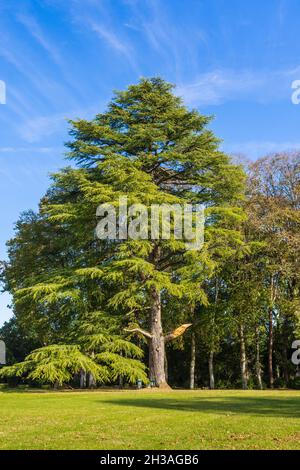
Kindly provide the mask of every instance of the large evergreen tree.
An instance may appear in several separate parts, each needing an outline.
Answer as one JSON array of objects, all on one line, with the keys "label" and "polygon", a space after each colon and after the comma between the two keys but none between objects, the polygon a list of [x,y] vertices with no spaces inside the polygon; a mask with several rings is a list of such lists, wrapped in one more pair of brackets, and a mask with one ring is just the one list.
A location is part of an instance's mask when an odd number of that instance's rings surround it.
[{"label": "large evergreen tree", "polygon": [[[31,258],[33,269],[29,277],[16,274],[14,262],[18,262],[19,247],[12,242],[13,263],[6,267],[8,282],[14,292],[16,307],[25,317],[35,318],[38,325],[43,325],[51,318],[48,328],[52,331],[65,325],[65,331],[82,316],[101,309],[112,315],[120,314],[130,334],[136,333],[146,338],[149,346],[150,377],[159,388],[167,385],[165,370],[165,344],[181,335],[189,325],[191,307],[207,302],[203,284],[206,277],[212,275],[214,267],[241,242],[238,228],[243,216],[239,203],[243,189],[244,176],[241,168],[232,164],[228,156],[219,150],[219,141],[207,127],[211,119],[194,110],[188,110],[179,98],[173,94],[172,86],[159,78],[143,79],[123,92],[116,93],[106,112],[97,115],[93,121],[80,120],[72,122],[69,158],[76,164],[75,168],[67,168],[53,176],[53,184],[41,204],[42,227],[47,228],[45,243],[56,251],[56,261],[51,263],[51,250],[47,254],[50,262],[38,267]],[[201,250],[188,250],[185,242],[172,236],[169,240],[154,239],[122,240],[97,240],[95,236],[95,217],[97,205],[107,202],[118,208],[120,196],[127,196],[128,205],[142,203],[150,210],[151,204],[203,204],[206,210],[205,243]],[[172,322],[172,313],[168,307],[170,299],[181,299],[184,324],[180,327]],[[165,331],[164,324],[172,326],[169,333]]]}]

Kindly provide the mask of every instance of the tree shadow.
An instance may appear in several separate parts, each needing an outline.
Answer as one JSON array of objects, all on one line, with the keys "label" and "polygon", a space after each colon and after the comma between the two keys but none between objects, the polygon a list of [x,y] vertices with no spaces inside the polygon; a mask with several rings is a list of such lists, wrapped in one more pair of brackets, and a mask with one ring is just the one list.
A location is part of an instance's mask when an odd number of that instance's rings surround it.
[{"label": "tree shadow", "polygon": [[143,397],[129,399],[121,396],[116,400],[105,400],[105,403],[116,406],[121,406],[176,411],[227,414],[252,415],[270,417],[300,418],[300,397],[272,397],[268,396],[262,397],[209,397],[193,397],[189,396],[186,400],[182,399],[174,399],[170,397],[162,398],[153,397],[149,398]]}]

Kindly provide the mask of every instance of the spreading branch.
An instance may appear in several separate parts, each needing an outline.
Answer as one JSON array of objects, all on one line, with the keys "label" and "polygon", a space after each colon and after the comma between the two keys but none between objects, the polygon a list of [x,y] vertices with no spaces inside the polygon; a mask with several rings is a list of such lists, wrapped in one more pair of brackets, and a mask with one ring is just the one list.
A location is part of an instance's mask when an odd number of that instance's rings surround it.
[{"label": "spreading branch", "polygon": [[172,332],[166,335],[164,339],[165,339],[165,343],[169,342],[184,334],[184,332],[193,324],[189,323],[188,324],[184,324],[178,327]]}]

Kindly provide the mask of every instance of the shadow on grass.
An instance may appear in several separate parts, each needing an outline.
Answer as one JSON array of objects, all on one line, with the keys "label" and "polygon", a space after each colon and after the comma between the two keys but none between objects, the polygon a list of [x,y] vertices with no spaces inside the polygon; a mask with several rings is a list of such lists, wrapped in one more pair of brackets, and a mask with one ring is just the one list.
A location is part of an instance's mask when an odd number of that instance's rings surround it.
[{"label": "shadow on grass", "polygon": [[214,413],[230,415],[238,414],[239,415],[252,415],[268,417],[296,418],[300,419],[300,397],[225,397],[221,398],[217,397],[208,398],[194,397],[187,397],[187,400],[182,399],[178,400],[167,397],[165,398],[147,398],[143,397],[136,399],[128,399],[121,397],[116,400],[105,400],[104,402],[111,405],[120,406],[157,409],[156,410],[210,413]]}]

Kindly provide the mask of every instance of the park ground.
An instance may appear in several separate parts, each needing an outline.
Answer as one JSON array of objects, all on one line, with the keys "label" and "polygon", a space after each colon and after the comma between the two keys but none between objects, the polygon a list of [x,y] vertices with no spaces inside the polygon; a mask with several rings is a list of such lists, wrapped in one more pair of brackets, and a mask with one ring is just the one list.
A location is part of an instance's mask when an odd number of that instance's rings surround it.
[{"label": "park ground", "polygon": [[198,390],[194,391],[172,391],[164,392],[144,390],[140,391],[40,392],[18,392],[10,390],[0,392],[0,449],[97,449],[102,450],[123,449],[152,449],[156,450],[177,449],[300,449],[300,391],[221,391]]}]

